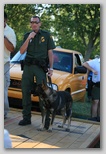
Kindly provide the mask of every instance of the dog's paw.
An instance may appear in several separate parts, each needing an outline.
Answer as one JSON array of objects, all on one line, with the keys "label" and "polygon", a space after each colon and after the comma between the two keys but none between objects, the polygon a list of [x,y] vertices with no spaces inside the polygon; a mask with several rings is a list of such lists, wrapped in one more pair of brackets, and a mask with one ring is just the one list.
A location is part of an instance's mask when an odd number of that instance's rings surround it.
[{"label": "dog's paw", "polygon": [[62,125],[58,125],[59,128],[63,128],[63,126]]},{"label": "dog's paw", "polygon": [[68,128],[65,129],[67,130],[65,131],[70,132],[70,129]]},{"label": "dog's paw", "polygon": [[39,128],[36,130],[41,131],[44,129]]},{"label": "dog's paw", "polygon": [[36,130],[41,131],[47,130],[44,128],[39,128]]},{"label": "dog's paw", "polygon": [[51,133],[52,131],[52,129],[49,129],[46,131]]}]

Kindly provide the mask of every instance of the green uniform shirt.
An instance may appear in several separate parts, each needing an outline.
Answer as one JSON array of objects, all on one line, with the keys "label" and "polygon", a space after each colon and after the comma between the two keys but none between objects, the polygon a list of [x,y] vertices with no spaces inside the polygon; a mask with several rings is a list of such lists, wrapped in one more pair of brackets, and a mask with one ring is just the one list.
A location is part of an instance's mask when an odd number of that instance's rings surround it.
[{"label": "green uniform shirt", "polygon": [[[39,30],[39,31],[34,38],[30,40],[28,45],[27,52],[27,57],[35,58],[39,60],[43,58],[47,58],[48,56],[48,50],[56,48],[55,47],[55,45],[53,41],[52,37],[49,32],[43,30]],[[25,41],[30,33],[31,32],[27,33],[24,35],[24,41]]]}]

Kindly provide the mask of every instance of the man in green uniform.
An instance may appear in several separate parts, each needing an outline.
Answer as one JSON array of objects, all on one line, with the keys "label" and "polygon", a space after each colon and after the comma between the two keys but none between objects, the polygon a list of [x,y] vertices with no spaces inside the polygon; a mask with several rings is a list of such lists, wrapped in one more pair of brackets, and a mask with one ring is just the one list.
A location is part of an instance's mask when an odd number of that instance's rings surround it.
[{"label": "man in green uniform", "polygon": [[[51,77],[53,73],[53,53],[52,51],[55,47],[55,45],[51,36],[49,32],[45,31],[40,29],[41,23],[40,18],[37,16],[33,16],[30,21],[30,25],[32,29],[32,31],[25,34],[24,37],[23,43],[20,49],[20,53],[23,54],[26,50],[27,52],[25,60],[25,63],[23,71],[22,80],[22,95],[23,99],[22,100],[23,110],[22,112],[23,116],[23,120],[20,121],[19,124],[20,125],[24,126],[30,124],[31,124],[31,90],[33,86],[34,82],[34,79],[36,79],[37,86],[38,84],[42,84],[42,81],[47,82],[46,79],[46,72],[44,65],[42,69],[41,64],[45,65],[46,64],[48,58],[49,69],[48,67],[48,75]],[[43,107],[42,109],[42,103],[40,100],[40,107],[42,111]],[[48,113],[48,117],[49,119],[49,114],[51,113]]]}]

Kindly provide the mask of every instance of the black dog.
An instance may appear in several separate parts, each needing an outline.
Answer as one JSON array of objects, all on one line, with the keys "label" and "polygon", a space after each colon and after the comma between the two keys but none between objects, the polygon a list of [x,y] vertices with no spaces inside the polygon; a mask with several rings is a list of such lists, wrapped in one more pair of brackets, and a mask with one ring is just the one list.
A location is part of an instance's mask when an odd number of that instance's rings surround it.
[{"label": "black dog", "polygon": [[66,130],[69,131],[70,131],[71,118],[72,112],[72,103],[73,101],[71,96],[69,92],[63,91],[56,91],[49,87],[43,83],[42,85],[38,85],[36,88],[36,92],[38,93],[40,98],[43,102],[43,110],[41,111],[42,117],[42,123],[39,129],[39,130],[43,130],[46,128],[44,128],[46,113],[48,109],[51,113],[52,117],[49,128],[48,127],[48,131],[52,132],[52,127],[56,113],[56,112],[60,110],[62,115],[63,115],[63,124],[60,126],[59,127],[63,128],[63,127],[66,122],[67,119],[68,121],[68,125]]}]

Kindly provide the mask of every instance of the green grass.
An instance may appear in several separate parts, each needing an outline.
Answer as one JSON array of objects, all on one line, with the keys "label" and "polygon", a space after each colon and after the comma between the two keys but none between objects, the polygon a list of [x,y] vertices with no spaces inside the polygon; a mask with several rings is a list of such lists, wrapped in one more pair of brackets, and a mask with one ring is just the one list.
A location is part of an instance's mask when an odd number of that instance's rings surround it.
[{"label": "green grass", "polygon": [[84,118],[85,119],[89,118],[91,115],[91,102],[87,102],[87,98],[85,98],[85,102],[73,102],[72,111],[72,117]]},{"label": "green grass", "polygon": [[[80,118],[85,119],[89,119],[87,118],[91,117],[91,106],[92,102],[87,102],[87,97],[85,97],[85,102],[73,102],[72,111],[72,117]],[[100,148],[100,141],[98,141],[98,143],[93,147],[96,148]]]}]

